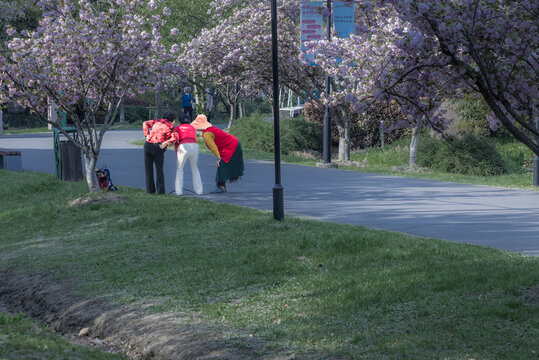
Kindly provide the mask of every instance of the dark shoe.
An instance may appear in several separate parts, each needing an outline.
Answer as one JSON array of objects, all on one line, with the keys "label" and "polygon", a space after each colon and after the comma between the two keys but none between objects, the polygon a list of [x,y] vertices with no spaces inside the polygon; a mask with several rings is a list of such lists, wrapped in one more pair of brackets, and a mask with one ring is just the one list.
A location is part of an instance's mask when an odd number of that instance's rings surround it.
[{"label": "dark shoe", "polygon": [[226,192],[226,188],[222,187],[217,187],[213,190],[209,192],[212,194],[224,193]]}]

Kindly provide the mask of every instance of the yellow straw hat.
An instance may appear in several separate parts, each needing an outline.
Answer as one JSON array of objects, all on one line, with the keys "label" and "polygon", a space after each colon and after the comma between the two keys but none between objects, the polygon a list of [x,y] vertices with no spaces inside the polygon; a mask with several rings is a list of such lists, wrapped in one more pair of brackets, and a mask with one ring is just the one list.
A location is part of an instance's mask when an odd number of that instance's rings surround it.
[{"label": "yellow straw hat", "polygon": [[205,115],[201,114],[196,117],[196,119],[190,124],[197,130],[204,130],[212,126],[212,124],[207,121],[207,117]]}]

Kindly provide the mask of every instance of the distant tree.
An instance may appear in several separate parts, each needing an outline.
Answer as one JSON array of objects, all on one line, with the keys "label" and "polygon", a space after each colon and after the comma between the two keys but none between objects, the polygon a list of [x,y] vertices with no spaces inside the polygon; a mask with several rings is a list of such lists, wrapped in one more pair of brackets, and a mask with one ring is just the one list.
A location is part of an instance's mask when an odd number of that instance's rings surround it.
[{"label": "distant tree", "polygon": [[9,33],[13,31],[20,31],[24,30],[35,29],[41,16],[40,10],[37,6],[37,0],[0,0],[0,53],[4,54],[7,50],[5,44],[9,37]]},{"label": "distant tree", "polygon": [[[251,96],[262,93],[271,101],[280,101],[271,97],[272,73],[270,5],[266,0],[232,2],[220,0],[212,2],[210,26],[189,42],[182,44],[179,60],[191,77],[218,89],[221,96],[228,104],[233,118],[233,104]],[[319,67],[303,65],[300,60],[299,31],[300,0],[281,2],[278,13],[279,59],[280,83],[304,98],[319,102],[323,101],[314,94],[323,92],[324,76]]]},{"label": "distant tree", "polygon": [[[198,35],[202,29],[207,28],[212,26],[212,17],[208,16],[208,11],[213,0],[165,0],[160,2],[160,6],[169,7],[171,14],[163,28],[162,37],[169,46],[177,43],[184,43],[192,39]],[[177,30],[171,33],[172,28]]]},{"label": "distant tree", "polygon": [[127,96],[145,91],[163,83],[167,77],[179,71],[169,51],[161,44],[161,29],[166,23],[165,19],[170,13],[169,8],[158,9],[156,1],[126,0],[40,0],[39,5],[43,13],[43,18],[35,31],[22,30],[20,34],[14,33],[15,29],[8,29],[13,36],[8,45],[9,52],[0,56],[0,78],[8,89],[0,94],[0,102],[15,101],[22,106],[32,109],[47,122],[47,105],[50,98],[72,120],[77,131],[78,138],[73,137],[56,123],[52,124],[82,151],[85,163],[87,181],[90,191],[97,191],[98,187],[95,175],[95,170],[104,134],[112,125],[121,102]]},{"label": "distant tree", "polygon": [[[502,126],[517,139],[539,156],[539,60],[538,56],[539,48],[539,3],[535,1],[469,0],[440,0],[433,2],[409,0],[378,0],[369,2],[357,1],[357,11],[363,13],[355,18],[366,19],[356,24],[356,35],[345,41],[339,40],[317,46],[321,55],[318,61],[327,73],[339,73],[340,77],[349,79],[351,84],[363,84],[369,86],[349,87],[347,97],[360,112],[376,101],[396,101],[408,117],[398,126],[423,125],[442,130],[445,124],[437,112],[438,106],[445,98],[460,92],[479,94],[492,112],[488,119],[492,130]],[[335,53],[345,59],[337,65],[334,60]]]}]

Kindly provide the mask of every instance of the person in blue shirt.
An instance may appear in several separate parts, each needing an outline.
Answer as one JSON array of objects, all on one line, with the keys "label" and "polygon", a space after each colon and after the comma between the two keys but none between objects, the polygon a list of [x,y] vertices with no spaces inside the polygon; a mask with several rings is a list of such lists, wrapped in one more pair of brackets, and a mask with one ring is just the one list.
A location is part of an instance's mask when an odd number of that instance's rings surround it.
[{"label": "person in blue shirt", "polygon": [[182,108],[184,113],[188,118],[191,121],[193,121],[193,95],[192,95],[190,87],[184,87],[183,92],[181,99]]}]

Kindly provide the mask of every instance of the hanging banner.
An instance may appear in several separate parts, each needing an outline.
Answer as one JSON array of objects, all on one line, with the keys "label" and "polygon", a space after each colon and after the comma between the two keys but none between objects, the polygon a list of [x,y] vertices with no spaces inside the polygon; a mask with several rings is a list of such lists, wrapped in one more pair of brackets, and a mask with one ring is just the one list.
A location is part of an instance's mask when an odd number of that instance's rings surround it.
[{"label": "hanging banner", "polygon": [[307,48],[303,43],[310,41],[320,41],[323,37],[323,24],[322,9],[323,1],[311,1],[309,2],[304,2],[301,7],[300,30],[300,47],[302,54],[303,63],[309,65],[316,65],[314,62],[315,54],[310,54],[306,52]]},{"label": "hanging banner", "polygon": [[339,38],[345,38],[349,36],[354,33],[354,1],[340,1],[334,0],[333,17],[333,22],[336,33]]},{"label": "hanging banner", "polygon": [[[334,0],[333,17],[333,25],[338,38],[346,38],[354,33],[354,2],[350,1],[342,1]],[[336,57],[336,63],[339,64],[343,61],[341,57]]]}]

